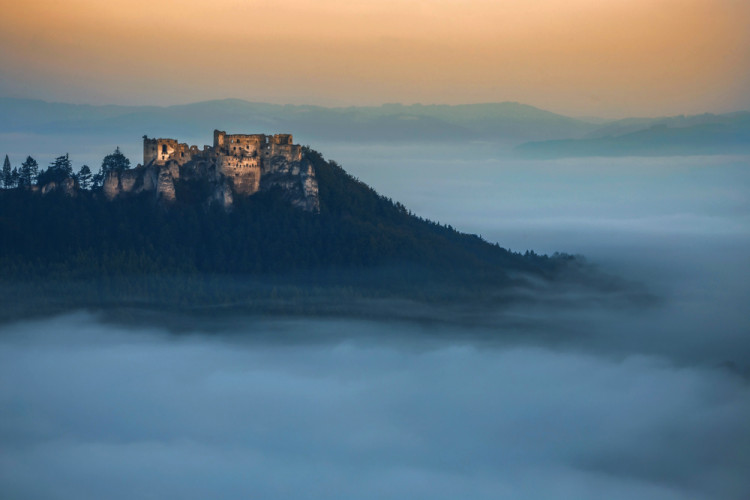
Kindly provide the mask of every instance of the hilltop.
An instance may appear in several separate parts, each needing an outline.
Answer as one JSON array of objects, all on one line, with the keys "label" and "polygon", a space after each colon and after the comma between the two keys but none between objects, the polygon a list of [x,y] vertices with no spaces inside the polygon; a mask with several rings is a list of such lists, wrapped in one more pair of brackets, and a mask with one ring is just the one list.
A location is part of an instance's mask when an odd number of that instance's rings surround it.
[{"label": "hilltop", "polygon": [[[209,178],[181,176],[175,185],[174,198],[167,203],[148,189],[112,197],[103,190],[47,190],[23,188],[0,190],[0,231],[4,236],[0,245],[3,303],[26,292],[36,299],[21,302],[34,309],[133,304],[201,308],[238,304],[242,307],[267,309],[272,298],[276,307],[300,307],[300,297],[317,297],[343,293],[347,297],[405,298],[431,301],[470,298],[477,301],[507,300],[514,288],[542,282],[553,283],[580,267],[580,262],[568,256],[541,256],[532,252],[518,253],[444,225],[417,217],[401,204],[383,196],[345,172],[343,168],[310,148],[299,148],[299,158],[286,163],[307,165],[317,182],[316,207],[311,211],[291,200],[285,183],[275,183],[249,194],[236,193],[231,208],[204,194]],[[108,176],[114,178],[148,167],[142,166]],[[192,168],[190,161],[178,168]]]},{"label": "hilltop", "polygon": [[319,211],[318,187],[313,168],[308,160],[303,160],[301,146],[293,143],[292,134],[228,134],[224,131],[214,130],[212,146],[206,146],[202,149],[172,139],[143,137],[144,162],[133,169],[113,169],[108,172],[103,182],[103,192],[109,199],[141,193],[151,194],[154,200],[173,203],[177,200],[178,190],[183,190],[182,202],[187,195],[196,203],[217,203],[227,208],[232,207],[236,197],[248,196],[275,188],[280,188],[284,194],[285,199],[295,206],[310,211]]}]

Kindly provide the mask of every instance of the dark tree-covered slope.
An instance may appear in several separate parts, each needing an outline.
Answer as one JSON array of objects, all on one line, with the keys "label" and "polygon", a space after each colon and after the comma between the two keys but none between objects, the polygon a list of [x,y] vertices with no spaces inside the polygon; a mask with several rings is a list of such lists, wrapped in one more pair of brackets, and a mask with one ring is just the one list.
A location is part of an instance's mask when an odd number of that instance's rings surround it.
[{"label": "dark tree-covered slope", "polygon": [[10,189],[0,192],[0,266],[4,283],[28,280],[79,280],[141,276],[221,276],[258,281],[285,279],[300,285],[341,284],[401,290],[411,287],[424,287],[427,283],[461,287],[502,286],[520,272],[550,279],[571,260],[567,257],[552,257],[514,253],[479,238],[415,216],[398,203],[383,197],[313,150],[304,151],[314,168],[319,183],[320,213],[308,213],[289,206],[279,188],[238,200],[231,211],[197,202],[206,188],[199,179],[176,185],[177,202],[172,205],[157,204],[152,198],[135,196],[109,201],[100,192],[80,190],[73,197],[57,191],[42,195],[26,189]]}]

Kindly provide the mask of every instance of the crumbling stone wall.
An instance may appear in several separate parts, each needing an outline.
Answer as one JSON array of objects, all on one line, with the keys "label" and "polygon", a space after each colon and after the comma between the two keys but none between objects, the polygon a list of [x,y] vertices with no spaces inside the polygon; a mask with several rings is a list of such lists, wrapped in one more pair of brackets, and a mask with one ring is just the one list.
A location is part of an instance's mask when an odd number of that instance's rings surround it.
[{"label": "crumbling stone wall", "polygon": [[196,146],[179,143],[176,139],[143,137],[144,163],[134,169],[119,173],[109,173],[104,183],[104,192],[110,199],[124,193],[155,192],[157,198],[166,201],[174,201],[176,197],[175,182],[182,178],[189,180],[199,178],[209,181],[215,187],[211,198],[230,207],[236,195],[248,196],[273,186],[282,186],[291,204],[307,210],[319,211],[317,184],[312,168],[307,165],[301,165],[302,147],[294,144],[292,134],[228,134],[224,131],[214,130],[214,146],[206,146],[201,150]]},{"label": "crumbling stone wall", "polygon": [[261,173],[260,160],[256,157],[234,156],[220,156],[217,160],[217,170],[223,175],[231,180],[235,190],[238,194],[249,195],[256,193],[259,189]]}]

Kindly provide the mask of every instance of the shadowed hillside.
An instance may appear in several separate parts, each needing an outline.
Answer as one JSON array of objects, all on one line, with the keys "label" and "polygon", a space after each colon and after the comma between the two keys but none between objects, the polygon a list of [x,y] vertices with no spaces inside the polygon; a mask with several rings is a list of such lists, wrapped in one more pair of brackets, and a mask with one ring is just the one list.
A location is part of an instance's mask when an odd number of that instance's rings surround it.
[{"label": "shadowed hillside", "polygon": [[[356,296],[441,300],[461,297],[490,298],[535,281],[552,283],[581,265],[570,256],[541,256],[531,252],[515,253],[470,234],[415,216],[401,204],[384,197],[314,151],[305,148],[303,157],[314,167],[319,186],[320,213],[304,211],[290,205],[281,187],[236,200],[230,211],[219,205],[196,201],[205,187],[198,178],[176,184],[175,203],[165,205],[146,195],[122,196],[110,202],[100,190],[75,190],[71,196],[60,190],[43,195],[23,187],[0,191],[0,231],[4,236],[0,245],[0,262],[6,299],[25,291],[38,299],[23,302],[33,309],[47,304],[54,308],[68,305],[125,303],[176,304],[189,307],[252,302],[255,308],[260,300],[328,295],[333,290],[350,298]],[[75,294],[60,292],[74,286]],[[285,305],[298,306],[293,300]]]}]

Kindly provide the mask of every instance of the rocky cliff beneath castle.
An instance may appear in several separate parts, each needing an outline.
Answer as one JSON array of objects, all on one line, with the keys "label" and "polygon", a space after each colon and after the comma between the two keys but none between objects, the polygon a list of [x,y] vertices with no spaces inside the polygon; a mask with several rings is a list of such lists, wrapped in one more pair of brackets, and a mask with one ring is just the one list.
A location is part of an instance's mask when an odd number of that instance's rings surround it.
[{"label": "rocky cliff beneath castle", "polygon": [[104,181],[104,193],[110,199],[131,194],[152,193],[157,200],[169,203],[177,199],[180,186],[196,184],[203,186],[204,202],[218,202],[229,209],[237,197],[248,196],[277,187],[281,189],[284,197],[293,205],[304,210],[319,211],[318,187],[313,166],[303,158],[301,146],[294,144],[290,134],[279,134],[271,136],[261,134],[241,135],[229,135],[222,131],[214,130],[214,146],[206,146],[202,149],[171,139],[154,139],[143,136],[144,162],[133,169],[108,173]]}]

